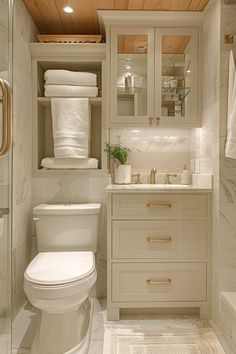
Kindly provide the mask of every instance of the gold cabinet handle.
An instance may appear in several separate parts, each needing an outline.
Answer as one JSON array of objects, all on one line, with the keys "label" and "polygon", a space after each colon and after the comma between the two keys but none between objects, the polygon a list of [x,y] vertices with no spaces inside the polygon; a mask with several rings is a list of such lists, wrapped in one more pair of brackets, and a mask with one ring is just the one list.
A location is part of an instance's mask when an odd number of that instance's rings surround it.
[{"label": "gold cabinet handle", "polygon": [[147,204],[148,209],[149,208],[154,208],[152,209],[157,208],[155,209],[164,208],[170,208],[173,206],[169,203],[151,203],[151,202]]},{"label": "gold cabinet handle", "polygon": [[172,238],[171,237],[165,238],[157,238],[147,237],[146,240],[147,242],[152,243],[167,243],[172,241]]},{"label": "gold cabinet handle", "polygon": [[148,285],[170,285],[172,281],[171,279],[163,280],[157,280],[147,279],[146,282]]},{"label": "gold cabinet handle", "polygon": [[2,144],[0,148],[0,156],[4,155],[9,151],[11,143],[11,104],[12,96],[11,89],[9,83],[5,80],[0,79],[0,86],[2,90],[2,99],[1,97],[3,117],[2,122]]}]

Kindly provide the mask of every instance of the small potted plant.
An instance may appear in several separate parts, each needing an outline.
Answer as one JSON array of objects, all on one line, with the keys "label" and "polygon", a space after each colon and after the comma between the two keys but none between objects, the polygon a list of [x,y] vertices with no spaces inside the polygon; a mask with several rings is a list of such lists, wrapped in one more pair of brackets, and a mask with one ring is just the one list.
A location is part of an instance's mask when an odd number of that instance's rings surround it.
[{"label": "small potted plant", "polygon": [[112,160],[114,164],[115,183],[118,184],[130,184],[131,182],[131,165],[126,164],[129,154],[132,151],[128,148],[123,146],[122,145],[119,138],[118,137],[118,141],[116,144],[112,144],[106,143],[105,151]]}]

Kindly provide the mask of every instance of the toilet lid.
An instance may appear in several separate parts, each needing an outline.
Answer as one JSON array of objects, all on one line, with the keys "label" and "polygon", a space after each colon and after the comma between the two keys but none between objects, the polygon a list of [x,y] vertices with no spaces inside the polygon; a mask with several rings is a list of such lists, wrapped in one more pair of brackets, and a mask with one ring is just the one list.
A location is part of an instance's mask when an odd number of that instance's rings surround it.
[{"label": "toilet lid", "polygon": [[28,266],[25,272],[25,278],[29,281],[37,284],[48,285],[56,285],[68,283],[80,280],[87,276],[93,272],[95,268],[95,261],[93,252],[44,252],[38,254],[31,262]]}]

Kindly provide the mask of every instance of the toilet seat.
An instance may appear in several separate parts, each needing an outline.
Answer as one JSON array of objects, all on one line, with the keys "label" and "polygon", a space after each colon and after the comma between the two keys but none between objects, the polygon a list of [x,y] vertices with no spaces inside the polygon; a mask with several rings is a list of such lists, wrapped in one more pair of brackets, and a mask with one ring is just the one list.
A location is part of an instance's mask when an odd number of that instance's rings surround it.
[{"label": "toilet seat", "polygon": [[28,266],[24,274],[25,280],[31,283],[36,285],[49,286],[54,286],[70,284],[76,282],[80,282],[84,279],[88,278],[95,270],[95,258],[93,252],[86,252],[43,252],[38,254],[31,262]]}]

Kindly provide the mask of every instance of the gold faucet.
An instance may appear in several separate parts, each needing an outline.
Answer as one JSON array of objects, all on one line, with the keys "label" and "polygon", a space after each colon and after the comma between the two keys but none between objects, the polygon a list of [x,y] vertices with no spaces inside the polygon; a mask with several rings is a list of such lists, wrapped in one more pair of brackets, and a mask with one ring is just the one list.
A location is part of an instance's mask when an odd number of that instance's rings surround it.
[{"label": "gold faucet", "polygon": [[136,174],[131,174],[131,177],[136,177],[136,182],[135,180],[134,184],[142,184],[140,177],[140,173],[134,173]]},{"label": "gold faucet", "polygon": [[177,173],[167,173],[165,179],[165,184],[172,184],[171,180],[170,182],[170,177],[177,177],[178,176]]},{"label": "gold faucet", "polygon": [[150,172],[150,177],[149,175],[150,183],[151,184],[155,184],[156,183],[155,179],[157,171],[156,172],[156,168],[152,168]]}]

